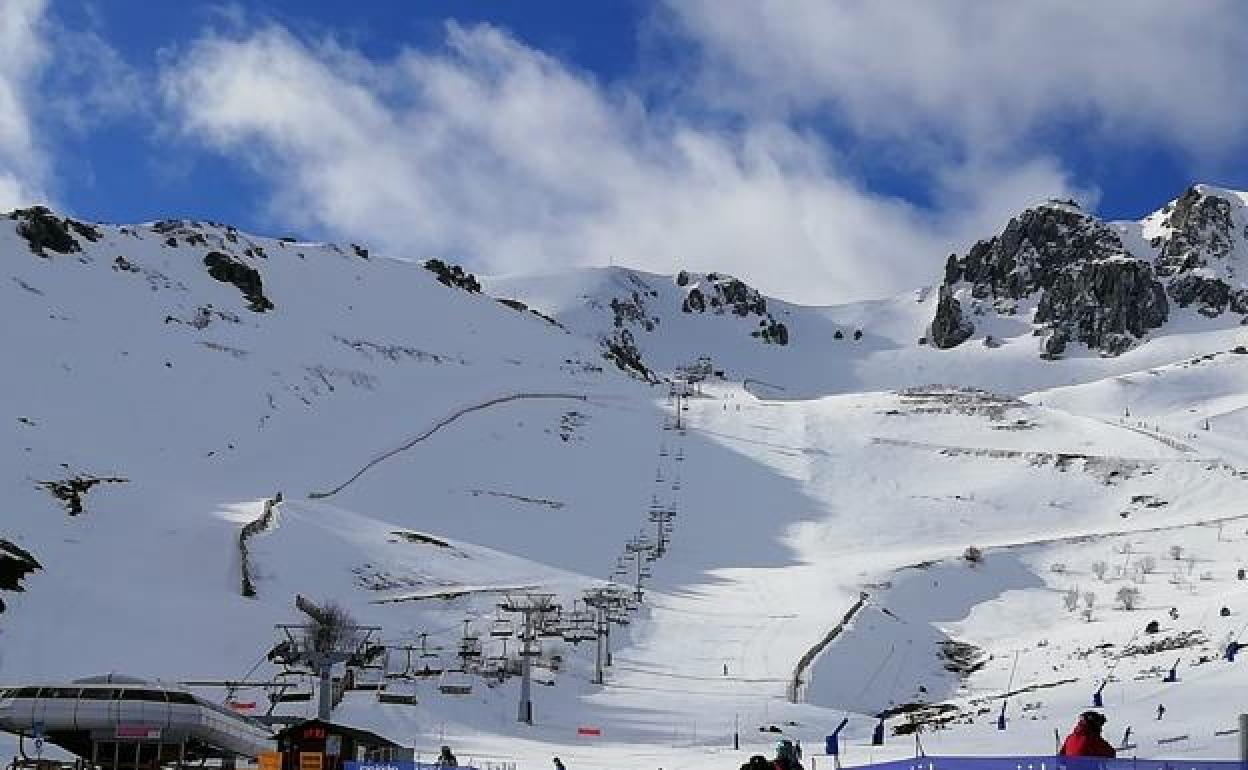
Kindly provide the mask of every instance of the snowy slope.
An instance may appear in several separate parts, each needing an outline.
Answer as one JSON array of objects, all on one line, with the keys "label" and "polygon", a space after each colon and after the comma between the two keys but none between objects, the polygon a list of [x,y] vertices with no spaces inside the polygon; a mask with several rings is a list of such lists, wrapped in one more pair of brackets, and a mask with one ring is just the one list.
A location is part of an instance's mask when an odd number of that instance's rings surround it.
[{"label": "snowy slope", "polygon": [[[394,644],[428,638],[446,660],[465,627],[489,629],[500,593],[521,588],[551,591],[566,605],[610,574],[627,539],[646,530],[652,500],[676,510],[670,552],[654,564],[642,607],[613,632],[614,659],[604,687],[592,684],[593,645],[544,644],[566,664],[536,689],[537,725],[515,724],[515,679],[455,699],[428,683],[408,684],[420,705],[380,705],[373,693],[350,692],[336,716],[429,748],[451,741],[461,754],[543,767],[557,753],[573,767],[724,767],[745,761],[727,747],[737,723],[745,751],[767,750],[773,724],[813,749],[846,712],[849,761],[906,755],[909,738],[867,748],[876,713],[924,704],[929,752],[1043,752],[1112,668],[1105,695],[1113,730],[1132,724],[1141,755],[1232,756],[1231,716],[1208,708],[1248,684],[1237,665],[1218,662],[1219,646],[1246,624],[1248,584],[1238,581],[1248,480],[1248,360],[1243,329],[1187,308],[1122,355],[1041,360],[1027,324],[999,336],[1004,345],[920,346],[938,301],[934,291],[834,307],[804,307],[763,296],[725,276],[659,276],[618,268],[482,280],[484,294],[442,284],[417,261],[379,257],[359,248],[254,237],[223,226],[189,223],[68,229],[81,251],[36,253],[13,220],[0,220],[2,347],[11,375],[0,380],[11,439],[0,445],[1,537],[39,560],[19,592],[0,590],[0,680],[61,679],[113,669],[179,680],[268,675],[274,623],[295,621],[294,594],[337,599]],[[702,355],[719,371],[688,402],[686,433],[673,430],[665,376]],[[256,597],[242,597],[238,534],[281,491],[271,524],[247,541]],[[44,482],[98,479],[74,515]],[[1180,652],[1117,654],[1128,645],[1192,632]],[[647,369],[622,372],[603,352],[627,340]],[[1122,586],[1139,587],[1144,610],[1112,608]],[[1008,704],[1009,731],[994,729],[1001,692],[1028,688]],[[1180,683],[1163,684],[1155,674],[1183,655]],[[577,725],[601,726],[601,739],[577,738]],[[960,558],[970,544],[984,551],[981,565]],[[1090,622],[1082,613],[1085,591],[1096,593]],[[1063,606],[1071,587],[1080,593],[1076,612]],[[1143,639],[1151,618],[1163,629]]]}]

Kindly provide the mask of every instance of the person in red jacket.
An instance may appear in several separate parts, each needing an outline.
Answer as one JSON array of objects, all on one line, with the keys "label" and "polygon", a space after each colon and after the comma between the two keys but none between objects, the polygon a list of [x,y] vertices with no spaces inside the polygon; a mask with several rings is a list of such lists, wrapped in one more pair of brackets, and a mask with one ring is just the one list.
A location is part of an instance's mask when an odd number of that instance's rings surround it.
[{"label": "person in red jacket", "polygon": [[1102,728],[1107,719],[1100,713],[1095,711],[1086,711],[1081,714],[1077,723],[1072,731],[1065,739],[1059,751],[1059,756],[1078,757],[1095,757],[1114,758],[1117,752],[1102,736]]}]

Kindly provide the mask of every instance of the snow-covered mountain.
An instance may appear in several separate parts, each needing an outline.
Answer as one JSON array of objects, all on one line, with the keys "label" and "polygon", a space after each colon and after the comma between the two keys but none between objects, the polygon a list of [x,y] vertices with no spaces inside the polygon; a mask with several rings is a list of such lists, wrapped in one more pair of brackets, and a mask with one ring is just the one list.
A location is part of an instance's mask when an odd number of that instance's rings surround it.
[{"label": "snow-covered mountain", "polygon": [[[429,747],[449,739],[466,754],[544,763],[556,752],[579,767],[730,766],[734,720],[746,751],[764,748],[771,724],[815,747],[846,711],[849,761],[905,754],[912,745],[865,746],[878,713],[904,734],[913,714],[930,728],[928,751],[1043,752],[1103,679],[1112,728],[1133,727],[1140,754],[1232,755],[1231,718],[1206,706],[1248,683],[1235,665],[1218,660],[1224,641],[1244,631],[1248,582],[1239,582],[1248,484],[1248,337],[1240,323],[1248,257],[1244,195],[1199,186],[1140,223],[1103,223],[1062,202],[1023,211],[1002,233],[931,269],[933,285],[896,298],[820,308],[784,303],[731,276],[600,268],[534,276],[478,278],[445,261],[384,258],[365,248],[252,236],[225,225],[175,220],[128,227],[83,223],[37,208],[0,221],[0,338],[8,375],[0,380],[10,440],[0,445],[0,682],[67,678],[114,670],[183,681],[272,676],[273,623],[295,621],[294,594],[336,599],[396,646],[426,638],[450,664],[466,630],[484,635],[486,658],[517,654],[490,631],[500,593],[540,589],[573,610],[583,591],[632,568],[619,560],[631,538],[656,531],[654,508],[671,508],[671,546],[650,567],[643,602],[613,634],[614,658],[605,686],[593,685],[593,645],[544,640],[534,727],[514,724],[516,681],[477,685],[471,696],[443,696],[433,684],[396,681],[420,706],[380,704],[374,692],[349,692],[337,715]],[[667,379],[700,359],[712,370],[675,431]],[[1122,588],[1139,589],[1141,610],[1113,608]],[[598,742],[575,735],[583,723],[604,728]],[[1010,730],[994,729],[1005,690]],[[1179,656],[1180,682],[1160,681]]]}]

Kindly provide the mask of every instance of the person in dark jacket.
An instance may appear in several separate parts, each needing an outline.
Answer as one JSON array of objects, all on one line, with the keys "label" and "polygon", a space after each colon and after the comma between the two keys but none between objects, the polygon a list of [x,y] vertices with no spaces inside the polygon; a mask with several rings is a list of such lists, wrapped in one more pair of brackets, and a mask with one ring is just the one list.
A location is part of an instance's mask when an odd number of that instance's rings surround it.
[{"label": "person in dark jacket", "polygon": [[442,745],[440,754],[435,764],[439,767],[458,767],[458,762],[449,745]]},{"label": "person in dark jacket", "polygon": [[797,758],[796,749],[792,741],[787,739],[783,739],[778,742],[776,749],[776,757],[773,763],[774,770],[805,770]]},{"label": "person in dark jacket", "polygon": [[764,755],[756,754],[750,757],[749,761],[742,765],[740,770],[773,770],[772,763],[767,760]]},{"label": "person in dark jacket", "polygon": [[566,770],[565,766],[559,757],[555,756],[553,759],[554,770]]},{"label": "person in dark jacket", "polygon": [[1102,736],[1102,729],[1107,719],[1101,713],[1094,711],[1086,711],[1081,714],[1077,723],[1071,733],[1067,736],[1058,752],[1059,756],[1078,757],[1095,757],[1114,758],[1117,752]]}]

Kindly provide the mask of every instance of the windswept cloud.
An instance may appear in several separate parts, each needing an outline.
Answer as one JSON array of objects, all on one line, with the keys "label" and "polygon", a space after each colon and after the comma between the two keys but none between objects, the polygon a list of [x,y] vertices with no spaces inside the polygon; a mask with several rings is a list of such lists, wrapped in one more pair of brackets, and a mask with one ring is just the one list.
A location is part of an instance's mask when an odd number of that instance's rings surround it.
[{"label": "windswept cloud", "polygon": [[494,273],[615,262],[662,271],[684,267],[734,271],[771,290],[800,300],[825,301],[885,293],[932,280],[947,249],[999,223],[1009,211],[1070,188],[1061,170],[1041,158],[1006,168],[976,169],[977,184],[967,184],[968,168],[951,169],[942,210],[930,211],[866,191],[838,168],[837,159],[821,140],[780,122],[758,119],[731,130],[700,125],[674,111],[654,111],[627,88],[607,88],[490,26],[450,26],[440,51],[405,51],[390,61],[374,62],[331,41],[308,42],[275,25],[244,35],[203,37],[163,73],[163,93],[186,134],[231,155],[245,157],[273,188],[273,218],[367,241],[404,255],[452,254]]},{"label": "windswept cloud", "polygon": [[0,5],[0,211],[50,201],[61,184],[78,182],[82,171],[69,178],[59,178],[53,160],[65,131],[81,136],[107,119],[141,110],[141,77],[96,30],[90,28],[68,29],[51,16],[48,0],[1,0]]},{"label": "windswept cloud", "polygon": [[1115,143],[1125,137],[1167,143],[1197,157],[1217,157],[1246,146],[1248,111],[1230,107],[1248,102],[1248,5],[1238,0],[1205,0],[1185,3],[1168,0],[1020,0],[1016,2],[983,2],[979,0],[899,0],[881,3],[847,0],[667,0],[665,17],[672,33],[698,49],[700,91],[708,99],[749,112],[822,113],[861,137],[923,143],[978,155],[1013,151],[1039,131],[1068,128],[1097,131]]},{"label": "windswept cloud", "polygon": [[6,0],[0,7],[0,211],[44,200],[48,169],[27,107],[27,95],[47,60],[42,27],[46,4],[45,0]]}]

